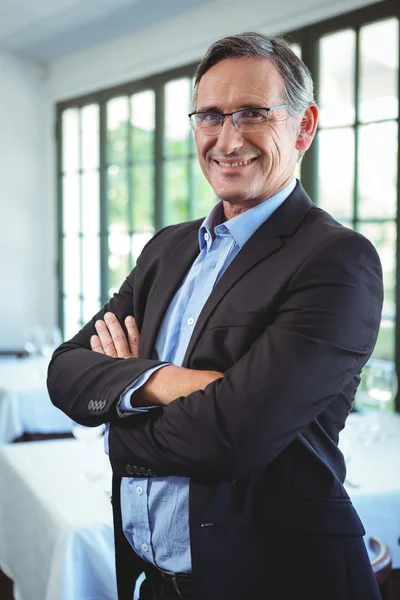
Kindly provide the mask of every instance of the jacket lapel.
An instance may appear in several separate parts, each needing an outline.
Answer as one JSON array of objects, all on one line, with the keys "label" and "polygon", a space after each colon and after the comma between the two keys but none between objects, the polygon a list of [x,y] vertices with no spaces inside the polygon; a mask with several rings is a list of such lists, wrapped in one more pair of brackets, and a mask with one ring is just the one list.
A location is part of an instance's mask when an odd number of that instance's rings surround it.
[{"label": "jacket lapel", "polygon": [[210,295],[201,312],[192,335],[184,358],[183,365],[187,365],[192,352],[203,329],[212,313],[216,308],[223,297],[227,294],[234,284],[238,281],[251,269],[257,264],[279,250],[284,244],[284,238],[293,235],[312,205],[310,200],[299,182],[295,189],[285,202],[275,212],[249,239],[226,270]]},{"label": "jacket lapel", "polygon": [[143,323],[141,333],[141,339],[140,356],[150,358],[152,353],[161,324],[166,311],[176,292],[190,268],[199,253],[198,230],[198,224],[195,229],[188,233],[171,253],[163,270],[159,275],[155,284],[152,288],[147,301],[146,308],[146,317]]},{"label": "jacket lapel", "polygon": [[[285,243],[284,238],[293,235],[312,205],[310,200],[299,182],[294,191],[266,222],[261,225],[243,247],[222,276],[209,297],[202,310],[190,340],[183,363],[186,365],[200,335],[213,311],[232,286],[238,281],[252,268],[258,263],[279,250]],[[146,316],[142,326],[140,356],[151,358],[156,339],[165,313],[173,297],[193,263],[199,252],[198,235],[198,221],[194,229],[185,236],[172,252],[149,295],[146,306]]]}]

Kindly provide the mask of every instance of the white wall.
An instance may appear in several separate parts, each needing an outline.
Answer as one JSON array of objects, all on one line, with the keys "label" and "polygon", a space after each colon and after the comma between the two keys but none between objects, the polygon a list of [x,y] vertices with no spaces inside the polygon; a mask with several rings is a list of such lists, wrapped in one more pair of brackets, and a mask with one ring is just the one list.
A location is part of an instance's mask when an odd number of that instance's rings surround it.
[{"label": "white wall", "polygon": [[0,51],[0,210],[0,349],[21,347],[23,340],[21,331],[25,324],[34,323],[51,324],[55,318],[55,301],[54,278],[50,275],[54,269],[54,197],[46,193],[45,160],[45,149],[49,139],[46,129],[46,100],[43,68],[17,58]]}]

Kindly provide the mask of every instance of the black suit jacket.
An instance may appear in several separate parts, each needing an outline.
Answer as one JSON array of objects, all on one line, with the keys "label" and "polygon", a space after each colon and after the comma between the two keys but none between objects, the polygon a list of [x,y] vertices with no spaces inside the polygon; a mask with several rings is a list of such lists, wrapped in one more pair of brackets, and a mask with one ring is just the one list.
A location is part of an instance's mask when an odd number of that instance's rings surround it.
[{"label": "black suit jacket", "polygon": [[[122,392],[148,368],[161,363],[152,359],[156,336],[169,303],[197,255],[199,221],[169,227],[156,234],[143,251],[137,265],[119,291],[73,339],[58,348],[49,367],[48,386],[52,401],[73,419],[88,426],[111,421],[109,445],[114,477],[113,498],[119,599],[131,600],[135,581],[144,566],[122,534],[119,494],[121,476],[182,476],[191,478],[189,507],[193,574],[197,600],[242,600],[246,598],[334,600],[371,600],[379,597],[362,538],[364,529],[343,486],[346,468],[337,444],[357,387],[361,370],[373,350],[380,322],[382,302],[382,275],[378,254],[367,239],[335,222],[327,213],[313,205],[299,183],[288,199],[249,239],[218,282],[207,301],[196,324],[183,363],[187,368],[222,370],[225,376],[204,389],[147,414],[119,418],[115,408]],[[141,332],[140,359],[114,359],[91,351],[89,341],[96,320],[107,311],[115,312],[122,324],[127,314],[134,314]]]}]

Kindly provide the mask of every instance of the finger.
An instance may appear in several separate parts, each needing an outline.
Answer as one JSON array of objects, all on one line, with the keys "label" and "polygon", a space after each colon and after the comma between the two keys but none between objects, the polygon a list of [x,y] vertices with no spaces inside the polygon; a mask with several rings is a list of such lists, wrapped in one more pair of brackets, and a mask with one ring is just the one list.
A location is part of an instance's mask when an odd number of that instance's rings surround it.
[{"label": "finger", "polygon": [[91,349],[96,352],[103,354],[105,354],[99,337],[97,335],[93,335],[90,339],[90,341]]},{"label": "finger", "polygon": [[105,354],[114,358],[118,357],[116,348],[113,341],[108,328],[106,324],[103,320],[97,320],[95,323],[95,328],[97,333],[100,340],[101,345]]},{"label": "finger", "polygon": [[129,346],[128,341],[120,323],[117,318],[113,313],[109,312],[104,315],[104,319],[107,326],[117,353],[117,358],[131,358],[131,354]]},{"label": "finger", "polygon": [[135,320],[132,316],[128,316],[125,320],[125,323],[128,335],[128,340],[132,356],[135,358],[139,357],[140,333],[136,324]]}]

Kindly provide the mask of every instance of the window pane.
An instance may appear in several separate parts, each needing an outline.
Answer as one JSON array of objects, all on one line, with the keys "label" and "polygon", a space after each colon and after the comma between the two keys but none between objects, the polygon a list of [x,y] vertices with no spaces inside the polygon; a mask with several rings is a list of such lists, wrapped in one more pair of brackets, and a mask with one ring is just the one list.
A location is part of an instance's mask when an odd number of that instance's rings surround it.
[{"label": "window pane", "polygon": [[70,296],[78,296],[81,291],[81,267],[80,244],[80,238],[77,236],[66,236],[63,241],[63,277],[64,293]]},{"label": "window pane", "polygon": [[189,150],[189,139],[190,125],[188,115],[190,111],[190,103],[191,95],[190,82],[189,78],[184,78],[168,82],[165,86],[165,132],[164,149],[166,155],[185,156]]},{"label": "window pane", "polygon": [[112,165],[108,170],[108,175],[107,179],[108,185],[108,191],[107,195],[108,199],[108,209],[109,229],[111,230],[114,224],[118,224],[119,230],[129,231],[129,214],[128,191],[128,169]]},{"label": "window pane", "polygon": [[89,236],[83,236],[82,241],[82,293],[85,298],[93,298],[97,300],[100,296],[100,240],[98,235],[91,235]]},{"label": "window pane", "polygon": [[155,232],[154,231],[150,231],[142,233],[137,233],[133,234],[131,242],[131,246],[132,264],[136,264],[137,260],[146,244],[153,236]]},{"label": "window pane", "polygon": [[86,323],[90,321],[93,317],[99,311],[101,307],[101,303],[99,298],[92,298],[88,297],[83,299],[83,322]]},{"label": "window pane", "polygon": [[325,127],[339,125],[348,125],[353,123],[355,117],[354,94],[355,60],[355,32],[349,29],[322,37],[319,43],[320,55],[320,70],[319,74],[320,82],[319,104],[320,108],[320,126]]},{"label": "window pane", "polygon": [[131,176],[133,181],[132,185],[133,193],[133,229],[137,232],[153,231],[154,221],[154,195],[155,191],[154,182],[154,169],[153,165],[141,165],[132,169]]},{"label": "window pane", "polygon": [[294,174],[295,178],[301,181],[302,166],[302,162],[298,162],[296,166]]},{"label": "window pane", "polygon": [[188,161],[173,161],[165,164],[165,202],[164,217],[165,225],[169,225],[178,223],[189,220],[189,202],[188,179]]},{"label": "window pane", "polygon": [[377,358],[384,360],[393,360],[395,355],[395,322],[392,320],[383,319],[381,325],[373,355],[376,359]]},{"label": "window pane", "polygon": [[198,161],[197,159],[192,159],[191,164],[193,180],[193,202],[191,218],[196,219],[206,216],[218,199],[210,185],[203,174]]},{"label": "window pane", "polygon": [[354,133],[352,128],[332,130],[320,130],[318,136],[318,203],[338,220],[352,218],[353,208],[354,174]]},{"label": "window pane", "polygon": [[109,257],[108,261],[109,271],[109,296],[111,297],[121,286],[123,282],[131,270],[131,259],[130,255],[131,247],[131,241],[128,234],[122,233],[116,231],[109,236]]},{"label": "window pane", "polygon": [[68,234],[75,234],[79,233],[81,225],[80,206],[80,200],[79,177],[77,174],[68,174],[63,176],[63,197],[62,201],[63,211],[63,231]]},{"label": "window pane", "polygon": [[107,103],[107,161],[109,165],[115,163],[120,165],[126,164],[127,160],[129,110],[128,97],[118,97],[111,100]]},{"label": "window pane", "polygon": [[396,118],[398,114],[398,36],[399,24],[398,19],[393,18],[385,21],[373,23],[362,28],[360,32],[360,67],[361,71],[360,86],[360,118],[363,122],[387,118]]},{"label": "window pane", "polygon": [[82,107],[81,114],[82,144],[82,169],[87,170],[98,168],[99,164],[99,106],[95,104]]},{"label": "window pane", "polygon": [[155,110],[155,94],[152,89],[132,95],[131,100],[131,116],[132,138],[132,154],[133,160],[153,159],[154,153]]},{"label": "window pane", "polygon": [[359,190],[359,217],[383,217],[394,218],[396,213],[397,165],[397,125],[394,121],[385,123],[360,126],[359,135],[359,180],[358,184]]},{"label": "window pane", "polygon": [[[355,405],[357,409],[363,409],[394,410],[394,400],[397,390],[398,383],[395,368],[395,364],[393,360],[386,360],[373,357],[366,364],[362,372],[361,381],[355,399]],[[369,432],[375,434],[378,432]]]},{"label": "window pane", "polygon": [[396,227],[394,222],[388,222],[386,223],[359,224],[358,230],[370,240],[377,250],[381,260],[383,272],[384,286],[384,295],[383,316],[394,316],[396,311],[395,302],[395,280],[396,232]]},{"label": "window pane", "polygon": [[79,168],[79,157],[80,153],[79,146],[79,110],[75,108],[71,108],[64,111],[62,115],[62,170],[65,172],[77,171]]},{"label": "window pane", "polygon": [[81,305],[79,297],[64,297],[64,339],[68,340],[74,336],[80,330],[81,326],[81,319],[80,315],[81,311]]},{"label": "window pane", "polygon": [[300,58],[301,58],[301,54],[302,54],[300,45],[296,43],[292,43],[294,44],[290,44],[290,47],[293,52]]},{"label": "window pane", "polygon": [[86,234],[97,234],[100,230],[100,217],[99,180],[99,172],[89,172],[83,174],[82,179],[82,231]]}]

